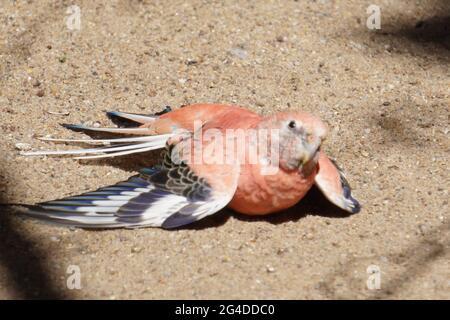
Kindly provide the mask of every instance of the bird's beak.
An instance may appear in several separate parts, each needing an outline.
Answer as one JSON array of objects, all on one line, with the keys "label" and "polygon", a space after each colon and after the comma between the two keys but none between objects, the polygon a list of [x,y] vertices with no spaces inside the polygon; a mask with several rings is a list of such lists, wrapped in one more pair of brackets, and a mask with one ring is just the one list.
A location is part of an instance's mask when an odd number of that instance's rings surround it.
[{"label": "bird's beak", "polygon": [[304,176],[306,177],[311,175],[314,171],[316,169],[319,157],[319,149],[317,149],[315,153],[314,153],[312,157],[305,157],[300,165],[300,169]]},{"label": "bird's beak", "polygon": [[303,174],[306,177],[312,174],[316,168],[319,158],[320,149],[321,143],[318,143],[318,145],[310,149],[310,151],[305,154],[305,155],[300,162],[300,164],[299,168]]}]

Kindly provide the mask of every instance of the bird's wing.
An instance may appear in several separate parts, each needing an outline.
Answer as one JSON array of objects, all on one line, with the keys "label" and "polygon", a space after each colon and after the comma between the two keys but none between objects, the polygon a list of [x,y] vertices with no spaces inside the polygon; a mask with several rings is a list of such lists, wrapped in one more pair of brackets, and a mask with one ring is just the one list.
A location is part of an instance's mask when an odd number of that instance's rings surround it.
[{"label": "bird's wing", "polygon": [[361,207],[358,201],[351,196],[351,189],[343,173],[335,163],[322,152],[320,152],[319,161],[318,163],[319,169],[318,173],[315,178],[315,183],[329,201],[346,211],[353,213],[359,212]]},{"label": "bird's wing", "polygon": [[[173,144],[167,148],[162,166],[142,170],[140,174],[131,178],[127,181],[80,195],[39,204],[28,209],[27,214],[36,218],[66,225],[87,228],[143,227],[147,226],[169,228],[173,228],[185,225],[201,219],[218,211],[229,203],[235,192],[239,175],[239,165],[193,164],[187,164],[186,160],[174,162],[172,158]],[[188,144],[192,139],[180,141],[178,144]]]}]

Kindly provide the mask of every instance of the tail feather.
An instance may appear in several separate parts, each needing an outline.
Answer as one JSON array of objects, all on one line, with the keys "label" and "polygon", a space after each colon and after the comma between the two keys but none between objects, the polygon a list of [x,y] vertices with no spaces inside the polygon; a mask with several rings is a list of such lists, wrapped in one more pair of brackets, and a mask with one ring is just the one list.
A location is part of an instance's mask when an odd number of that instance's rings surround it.
[{"label": "tail feather", "polygon": [[164,146],[150,146],[152,147],[141,148],[130,150],[112,153],[96,155],[83,156],[79,156],[74,158],[79,160],[84,159],[94,159],[109,158],[118,156],[122,156],[131,154],[138,153],[146,152],[154,150],[160,149]]},{"label": "tail feather", "polygon": [[147,128],[142,128],[138,127],[134,128],[109,128],[105,127],[101,128],[91,127],[86,126],[77,124],[61,124],[63,127],[76,132],[83,132],[87,131],[102,132],[112,133],[125,134],[129,134],[133,135],[140,134],[149,134],[149,129]]},{"label": "tail feather", "polygon": [[[115,123],[119,120],[124,120],[128,122],[124,127],[108,128],[110,127],[91,127],[79,124],[62,124],[63,127],[78,132],[83,132],[95,138],[91,139],[68,139],[46,138],[40,138],[40,140],[58,142],[67,142],[93,144],[101,144],[105,147],[93,148],[88,148],[73,150],[52,150],[29,152],[21,152],[22,155],[29,156],[56,155],[81,155],[74,158],[76,159],[95,159],[121,156],[136,153],[145,152],[162,148],[165,146],[167,141],[174,134],[151,135],[155,133],[148,128],[142,125],[150,124],[158,119],[159,115],[166,113],[171,111],[170,107],[166,107],[164,110],[154,115],[144,115],[115,111],[107,112],[108,117]],[[142,135],[138,137],[126,137],[113,139],[109,138],[98,137],[98,133],[107,133],[131,135]]]},{"label": "tail feather", "polygon": [[173,135],[169,134],[164,134],[166,135],[151,136],[147,136],[128,138],[102,139],[62,139],[56,138],[38,137],[37,139],[44,141],[59,142],[79,143],[94,144],[104,144],[102,145],[114,143],[135,142],[139,142],[150,141],[152,136],[153,137],[165,138],[169,138]]},{"label": "tail feather", "polygon": [[154,121],[158,118],[158,116],[152,115],[144,115],[140,114],[128,113],[117,111],[108,111],[106,113],[109,119],[114,123],[121,127],[126,127],[126,128],[139,126],[141,124],[146,124],[150,123]]},{"label": "tail feather", "polygon": [[145,124],[151,123],[157,119],[161,115],[172,111],[171,106],[166,106],[163,110],[154,114],[150,115],[139,114],[122,112],[118,111],[110,111],[106,112],[109,119],[114,123],[120,127],[128,128],[137,127],[140,125]]},{"label": "tail feather", "polygon": [[[126,139],[122,140],[118,139],[105,140],[115,142],[124,141],[130,141],[130,143],[125,143],[111,146],[95,148],[91,148],[71,150],[52,150],[29,152],[22,152],[21,154],[25,156],[59,155],[84,155],[88,154],[92,156],[80,156],[75,159],[89,159],[104,158],[143,152],[160,149],[165,146],[167,141],[172,135],[170,134],[163,135],[140,137],[140,140],[132,139]],[[135,141],[139,141],[138,143],[134,143]]]}]

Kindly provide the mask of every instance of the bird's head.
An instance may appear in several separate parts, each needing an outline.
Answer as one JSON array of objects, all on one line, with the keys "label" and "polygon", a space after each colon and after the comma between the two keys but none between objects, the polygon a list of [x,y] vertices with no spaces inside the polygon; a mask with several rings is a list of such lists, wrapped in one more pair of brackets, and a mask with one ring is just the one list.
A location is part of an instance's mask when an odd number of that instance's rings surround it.
[{"label": "bird's head", "polygon": [[317,166],[318,157],[321,144],[327,133],[327,126],[319,118],[307,113],[301,112],[283,112],[268,117],[261,123],[261,127],[268,128],[277,129],[278,135],[271,137],[271,141],[278,143],[279,149],[279,164],[280,168],[286,171],[290,171],[297,170],[301,171],[303,175],[308,176],[312,173]]}]

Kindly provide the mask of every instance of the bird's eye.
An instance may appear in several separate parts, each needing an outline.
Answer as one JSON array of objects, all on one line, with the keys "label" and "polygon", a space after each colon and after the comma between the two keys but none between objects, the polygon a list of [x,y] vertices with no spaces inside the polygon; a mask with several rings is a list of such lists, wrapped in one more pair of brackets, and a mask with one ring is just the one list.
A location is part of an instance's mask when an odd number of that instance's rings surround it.
[{"label": "bird's eye", "polygon": [[296,128],[296,122],[293,120],[288,123],[288,127],[292,129]]}]

